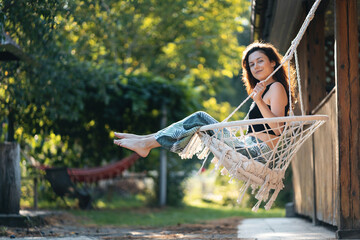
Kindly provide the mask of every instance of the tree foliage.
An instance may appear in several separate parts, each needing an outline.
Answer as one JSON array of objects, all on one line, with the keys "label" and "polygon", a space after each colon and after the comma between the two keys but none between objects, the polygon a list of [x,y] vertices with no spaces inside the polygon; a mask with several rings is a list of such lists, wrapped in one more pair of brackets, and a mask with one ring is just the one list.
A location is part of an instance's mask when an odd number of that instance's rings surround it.
[{"label": "tree foliage", "polygon": [[[169,121],[180,119],[195,108],[200,108],[199,96],[214,95],[216,87],[223,81],[238,73],[241,46],[237,43],[236,33],[243,30],[242,22],[248,11],[248,1],[220,1],[210,0],[205,2],[182,0],[168,2],[151,0],[137,1],[64,1],[57,0],[37,1],[24,1],[4,0],[1,12],[5,15],[4,29],[33,60],[33,64],[17,63],[6,63],[2,69],[2,111],[6,117],[11,110],[15,112],[17,127],[21,127],[24,133],[34,134],[43,132],[48,134],[52,131],[75,140],[76,136],[97,135],[97,141],[103,143],[101,138],[109,137],[109,132],[114,129],[144,133],[153,131],[159,127],[159,113],[163,103],[169,108],[176,107],[176,111],[170,111]],[[153,124],[139,124],[143,118],[150,120]],[[84,138],[81,144],[87,145]]]},{"label": "tree foliage", "polygon": [[[96,166],[122,157],[127,154],[125,150],[113,146],[113,131],[131,132],[145,134],[157,131],[160,127],[160,121],[164,107],[168,110],[167,118],[169,123],[179,120],[194,111],[206,107],[225,110],[229,112],[232,108],[226,102],[223,108],[215,101],[201,103],[221,92],[226,95],[224,88],[228,89],[235,76],[239,76],[241,53],[243,46],[239,45],[239,33],[244,32],[249,12],[249,1],[227,0],[210,0],[204,1],[182,0],[167,1],[157,0],[47,0],[43,1],[3,0],[0,6],[0,25],[4,30],[32,60],[31,62],[1,62],[0,113],[2,142],[6,139],[4,135],[5,130],[14,129],[15,138],[29,154],[34,155],[39,161],[50,165],[85,166]],[[138,169],[153,169],[158,166],[155,152],[144,165],[137,165]],[[232,96],[237,94],[232,90]],[[225,115],[224,111],[218,116]]]},{"label": "tree foliage", "polygon": [[[239,46],[235,33],[243,31],[243,17],[248,17],[248,1],[224,0],[193,1],[189,0],[161,1],[157,0],[119,1],[115,0],[103,1],[77,1],[72,7],[72,17],[65,25],[66,37],[72,41],[72,53],[83,59],[100,62],[109,60],[119,65],[127,73],[134,73],[151,72],[155,75],[171,80],[193,82],[197,85],[204,84],[213,92],[218,80],[222,80],[225,76],[231,77],[239,72],[240,66],[239,56],[243,47]],[[59,24],[63,20],[58,18]]]}]

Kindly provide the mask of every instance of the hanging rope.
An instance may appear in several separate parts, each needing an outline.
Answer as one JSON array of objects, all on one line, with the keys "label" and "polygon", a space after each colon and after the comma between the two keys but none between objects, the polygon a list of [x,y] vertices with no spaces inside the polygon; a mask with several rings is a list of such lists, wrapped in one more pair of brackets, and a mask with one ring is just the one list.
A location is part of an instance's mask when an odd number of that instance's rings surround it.
[{"label": "hanging rope", "polygon": [[295,50],[295,61],[296,73],[298,86],[299,92],[300,98],[299,96],[300,101],[301,113],[303,115],[305,115],[303,103],[302,96],[302,92],[301,83],[300,72],[299,65],[298,61],[297,50]]}]

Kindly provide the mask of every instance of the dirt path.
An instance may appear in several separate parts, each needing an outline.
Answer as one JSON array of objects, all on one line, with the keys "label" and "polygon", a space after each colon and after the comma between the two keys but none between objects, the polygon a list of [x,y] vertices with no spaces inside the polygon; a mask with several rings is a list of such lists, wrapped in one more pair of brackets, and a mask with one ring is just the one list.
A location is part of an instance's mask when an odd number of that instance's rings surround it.
[{"label": "dirt path", "polygon": [[74,216],[68,213],[57,213],[44,218],[48,224],[42,227],[28,228],[3,228],[0,232],[0,236],[8,237],[12,236],[16,238],[35,237],[49,237],[53,238],[60,237],[76,237],[85,236],[98,239],[233,239],[237,237],[237,226],[240,222],[241,218],[237,217],[208,221],[196,224],[180,224],[176,226],[157,228],[152,228],[148,227],[144,228],[136,228],[128,227],[124,228],[114,227],[106,227],[86,226],[81,224],[81,219]]}]

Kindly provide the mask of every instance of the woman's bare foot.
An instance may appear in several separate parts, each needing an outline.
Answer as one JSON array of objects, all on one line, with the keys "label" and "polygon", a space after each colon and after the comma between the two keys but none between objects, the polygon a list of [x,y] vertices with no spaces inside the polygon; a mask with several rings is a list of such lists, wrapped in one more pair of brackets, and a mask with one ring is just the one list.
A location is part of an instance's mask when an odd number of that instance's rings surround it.
[{"label": "woman's bare foot", "polygon": [[127,133],[120,133],[114,132],[115,137],[122,139],[125,138],[140,138],[141,136],[139,135]]},{"label": "woman's bare foot", "polygon": [[146,138],[154,135],[155,134],[145,135],[139,135],[127,133],[122,133],[114,132],[115,137],[120,138],[118,139],[130,138],[134,138],[138,139],[142,138]]},{"label": "woman's bare foot", "polygon": [[149,153],[152,148],[159,147],[160,145],[156,140],[154,137],[149,137],[147,138],[123,138],[118,140],[114,140],[114,144],[115,144],[128,149],[134,151],[139,155],[142,157],[146,157]]}]

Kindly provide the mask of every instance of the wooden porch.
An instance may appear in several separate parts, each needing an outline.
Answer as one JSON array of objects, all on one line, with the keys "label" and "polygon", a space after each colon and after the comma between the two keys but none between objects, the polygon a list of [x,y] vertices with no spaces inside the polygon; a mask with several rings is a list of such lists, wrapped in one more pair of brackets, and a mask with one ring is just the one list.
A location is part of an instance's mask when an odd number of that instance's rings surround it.
[{"label": "wooden porch", "polygon": [[[306,114],[327,114],[331,119],[317,131],[304,145],[297,154],[292,163],[295,213],[311,218],[314,224],[321,222],[337,227],[337,238],[360,238],[360,108],[359,53],[359,38],[360,0],[323,0],[320,5],[311,23],[298,48],[304,103]],[[314,1],[288,0],[272,0],[268,1],[254,0],[252,4],[252,35],[254,40],[264,40],[272,43],[283,53],[287,50],[306,16]]]}]

